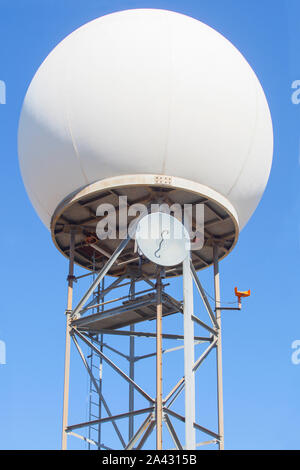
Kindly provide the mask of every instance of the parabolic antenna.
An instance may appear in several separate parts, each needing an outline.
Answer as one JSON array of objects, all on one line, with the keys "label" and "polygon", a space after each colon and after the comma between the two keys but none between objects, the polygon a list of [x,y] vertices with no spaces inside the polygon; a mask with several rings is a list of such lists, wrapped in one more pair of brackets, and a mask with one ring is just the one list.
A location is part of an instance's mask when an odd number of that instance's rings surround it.
[{"label": "parabolic antenna", "polygon": [[174,217],[166,213],[160,212],[156,212],[147,215],[141,219],[137,225],[135,236],[138,247],[143,254],[151,261],[156,264],[163,266],[175,266],[181,263],[188,256],[190,248],[190,240],[188,232],[182,223]]}]

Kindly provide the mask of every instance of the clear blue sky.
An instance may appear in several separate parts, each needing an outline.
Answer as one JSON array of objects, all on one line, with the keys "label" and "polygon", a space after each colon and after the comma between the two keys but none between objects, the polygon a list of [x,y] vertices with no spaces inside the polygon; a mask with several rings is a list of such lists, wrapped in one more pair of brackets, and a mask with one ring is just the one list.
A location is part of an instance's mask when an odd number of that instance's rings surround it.
[{"label": "clear blue sky", "polygon": [[[221,264],[223,300],[232,300],[233,287],[251,288],[253,295],[245,302],[242,312],[227,312],[223,316],[225,440],[226,449],[300,449],[300,365],[291,364],[292,342],[300,338],[299,305],[299,151],[300,107],[291,103],[291,82],[300,78],[300,31],[299,26],[300,4],[295,0],[167,0],[163,1],[87,0],[0,0],[0,79],[7,83],[7,104],[0,106],[1,208],[1,298],[0,339],[7,344],[7,364],[0,367],[0,449],[54,449],[60,446],[61,413],[63,377],[67,262],[52,244],[50,234],[37,217],[27,197],[19,171],[17,153],[17,129],[20,110],[26,90],[37,68],[54,46],[75,29],[98,16],[123,9],[145,7],[171,9],[194,17],[206,23],[227,37],[244,55],[259,77],[269,102],[273,120],[275,140],[274,160],[269,184],[257,211],[241,234],[237,247]],[[79,392],[72,400],[73,419],[85,417],[87,380],[74,360],[72,384]],[[209,424],[210,394],[203,391],[198,398],[197,406],[205,424]],[[211,293],[209,273],[203,273],[203,283]],[[111,378],[111,395],[118,399],[116,386]],[[204,372],[203,381],[211,379],[208,367]],[[141,381],[149,374],[140,366]],[[174,294],[178,281],[174,281],[169,292]],[[70,448],[79,444],[74,439],[70,438]]]}]

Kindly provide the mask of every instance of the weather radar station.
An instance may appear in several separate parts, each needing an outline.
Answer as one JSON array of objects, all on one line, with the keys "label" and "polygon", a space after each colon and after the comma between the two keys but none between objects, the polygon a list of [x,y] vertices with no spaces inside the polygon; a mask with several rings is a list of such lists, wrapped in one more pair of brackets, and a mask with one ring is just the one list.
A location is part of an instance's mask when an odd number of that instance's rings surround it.
[{"label": "weather radar station", "polygon": [[[224,306],[221,299],[219,262],[233,250],[241,230],[248,222],[263,195],[272,163],[273,143],[272,121],[265,95],[257,77],[241,53],[221,34],[196,19],[170,11],[155,9],[134,9],[114,13],[95,19],[76,30],[55,47],[36,72],[27,92],[20,117],[18,141],[21,172],[28,195],[37,213],[50,232],[54,244],[68,261],[62,448],[66,450],[69,440],[97,449],[195,449],[202,445],[224,449],[221,317]],[[71,398],[76,392],[70,379],[70,359],[80,362],[89,379],[88,417],[78,422],[79,410],[72,411]],[[209,407],[215,418],[215,426],[202,422],[200,410],[206,407],[199,391],[202,364],[215,355],[216,359],[208,364],[214,381],[215,407]],[[201,270],[212,271],[213,296],[208,295],[201,282]],[[240,309],[242,300],[251,292],[236,290],[236,309]]]}]

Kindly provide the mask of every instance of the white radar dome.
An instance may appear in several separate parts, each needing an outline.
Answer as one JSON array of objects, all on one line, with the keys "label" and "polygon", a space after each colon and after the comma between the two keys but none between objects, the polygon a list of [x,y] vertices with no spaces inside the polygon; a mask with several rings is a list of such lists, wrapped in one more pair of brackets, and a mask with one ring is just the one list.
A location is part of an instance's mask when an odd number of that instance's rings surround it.
[{"label": "white radar dome", "polygon": [[223,207],[229,207],[240,230],[247,222],[257,205],[264,191],[271,167],[273,147],[272,123],[268,106],[263,90],[255,74],[241,53],[222,35],[196,19],[170,11],[154,9],[137,9],[117,12],[96,19],[79,28],[67,37],[52,51],[39,68],[28,89],[20,117],[18,142],[21,172],[30,199],[41,219],[49,228],[54,213],[63,200],[95,182],[112,180],[115,188],[119,180],[126,187],[126,177],[132,186],[139,175],[157,175],[155,184],[167,185],[173,177],[186,181],[185,186],[207,188],[207,196],[218,194]]}]

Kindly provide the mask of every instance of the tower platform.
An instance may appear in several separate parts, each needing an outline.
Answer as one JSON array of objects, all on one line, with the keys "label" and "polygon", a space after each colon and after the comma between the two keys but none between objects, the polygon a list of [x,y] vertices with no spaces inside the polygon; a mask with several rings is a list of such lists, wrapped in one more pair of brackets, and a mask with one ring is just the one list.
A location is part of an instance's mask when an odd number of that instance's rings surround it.
[{"label": "tower platform", "polygon": [[[151,293],[131,300],[124,301],[122,305],[97,313],[82,317],[79,319],[72,321],[72,325],[82,330],[85,329],[94,333],[102,332],[106,329],[111,330],[121,328],[147,320],[151,321],[156,319],[157,303],[157,297],[156,293]],[[170,315],[182,311],[182,304],[164,292],[162,294],[162,316]]]}]

